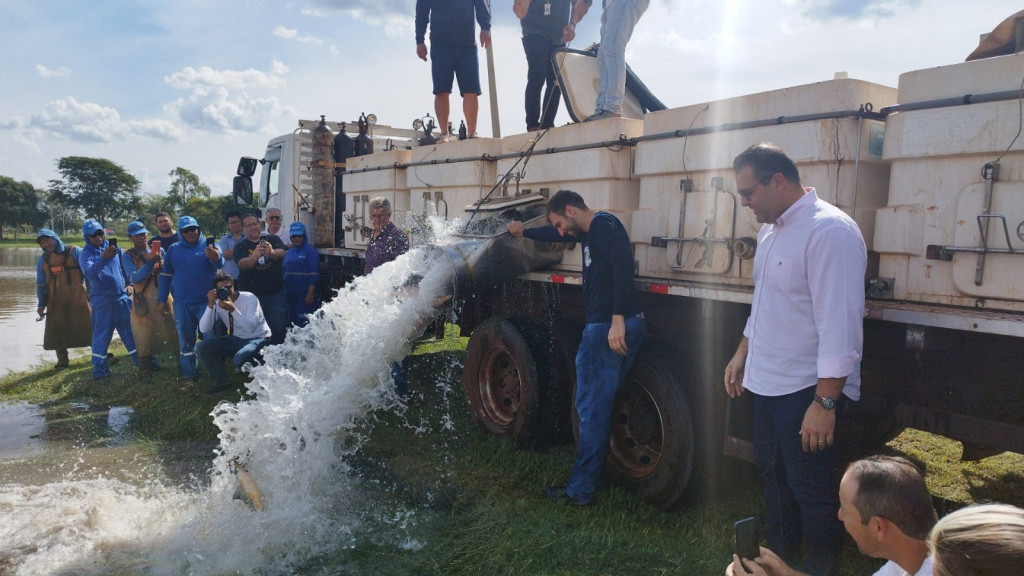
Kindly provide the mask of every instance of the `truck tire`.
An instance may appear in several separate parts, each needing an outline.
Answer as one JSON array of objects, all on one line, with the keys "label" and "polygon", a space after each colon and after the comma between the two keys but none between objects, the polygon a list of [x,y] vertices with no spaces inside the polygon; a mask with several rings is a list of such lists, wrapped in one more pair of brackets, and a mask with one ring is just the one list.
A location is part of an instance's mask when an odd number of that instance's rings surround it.
[{"label": "truck tire", "polygon": [[508,437],[520,446],[531,446],[540,435],[538,405],[542,394],[534,356],[525,338],[513,324],[499,316],[480,323],[473,332],[467,347],[463,378],[471,417],[481,430],[489,434]]},{"label": "truck tire", "polygon": [[[642,351],[615,398],[607,462],[608,478],[656,507],[666,510],[671,509],[681,502],[691,479],[695,460],[694,423],[691,410],[683,386],[672,367],[659,353]],[[578,415],[573,407],[572,416],[574,434],[578,440]]]}]

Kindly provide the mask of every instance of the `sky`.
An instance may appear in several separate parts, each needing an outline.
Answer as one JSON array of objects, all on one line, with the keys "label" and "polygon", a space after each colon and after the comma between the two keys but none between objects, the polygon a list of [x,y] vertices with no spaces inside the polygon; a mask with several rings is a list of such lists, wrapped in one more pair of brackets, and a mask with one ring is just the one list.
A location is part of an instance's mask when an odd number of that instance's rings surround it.
[{"label": "sky", "polygon": [[[0,0],[0,174],[44,188],[55,177],[58,158],[75,155],[111,159],[141,180],[143,194],[167,193],[171,171],[180,166],[193,172],[217,194],[228,194],[239,156],[262,156],[267,140],[295,129],[298,119],[354,120],[361,112],[377,114],[379,123],[404,128],[433,109],[429,64],[415,57],[414,0],[173,0]],[[1018,9],[1004,0],[652,0],[627,48],[627,62],[656,96],[670,108],[832,79],[840,70],[853,78],[896,87],[900,73],[960,62],[975,48],[980,37]],[[523,96],[526,72],[519,22],[511,11],[511,0],[493,0],[492,33],[501,135],[525,132]],[[599,40],[601,3],[597,0],[580,25],[570,47],[583,48]],[[480,134],[491,136],[489,94],[481,97]],[[452,117],[457,128],[462,114],[455,94]],[[486,90],[485,59],[481,53],[481,81]],[[557,124],[570,121],[562,106]]]}]

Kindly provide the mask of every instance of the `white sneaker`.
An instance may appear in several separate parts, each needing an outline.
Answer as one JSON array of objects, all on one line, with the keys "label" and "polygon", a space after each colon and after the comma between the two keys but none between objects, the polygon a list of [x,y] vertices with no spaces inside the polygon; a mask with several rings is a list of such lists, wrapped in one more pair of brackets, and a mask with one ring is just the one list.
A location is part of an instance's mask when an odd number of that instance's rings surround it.
[{"label": "white sneaker", "polygon": [[441,137],[438,141],[439,144],[446,144],[454,141],[455,139],[449,134],[445,134],[441,136]]}]

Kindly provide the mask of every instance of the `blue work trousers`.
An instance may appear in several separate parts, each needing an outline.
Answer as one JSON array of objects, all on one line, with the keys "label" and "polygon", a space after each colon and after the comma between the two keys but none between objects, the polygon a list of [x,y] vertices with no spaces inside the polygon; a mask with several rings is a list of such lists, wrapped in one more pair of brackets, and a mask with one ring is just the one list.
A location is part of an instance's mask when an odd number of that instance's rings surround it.
[{"label": "blue work trousers", "polygon": [[228,377],[224,368],[224,360],[231,358],[234,368],[239,371],[246,363],[255,362],[255,358],[262,348],[270,342],[268,338],[243,339],[235,336],[218,337],[212,332],[207,332],[196,347],[196,351],[217,387],[228,385]]},{"label": "blue work trousers", "polygon": [[605,0],[601,21],[601,40],[598,52],[599,82],[595,113],[603,111],[620,114],[624,97],[627,68],[625,58],[626,45],[630,39],[636,24],[649,5],[650,0]]},{"label": "blue work trousers", "polygon": [[645,333],[645,320],[638,314],[625,320],[627,355],[621,356],[610,349],[608,339],[611,323],[589,323],[585,326],[576,358],[577,382],[575,405],[579,418],[579,427],[577,453],[566,492],[572,499],[582,503],[590,503],[597,490],[605,467],[609,443],[613,405],[616,394],[638,354]]},{"label": "blue work trousers", "polygon": [[107,356],[109,346],[115,329],[129,354],[134,364],[138,365],[138,358],[133,334],[131,328],[131,297],[126,294],[116,299],[110,297],[90,299],[92,329],[91,348],[93,370],[92,375],[95,379],[110,377],[110,372]]},{"label": "blue work trousers", "polygon": [[181,379],[186,380],[192,380],[196,378],[198,370],[198,359],[195,353],[196,342],[198,331],[199,321],[204,311],[208,306],[207,302],[191,303],[186,304],[177,300],[173,301],[174,312],[174,318],[178,334],[180,353],[179,361],[181,369]]},{"label": "blue work trousers", "polygon": [[[755,463],[759,469],[763,487],[766,511],[764,531],[767,547],[779,554],[790,566],[797,566],[803,542],[804,560],[799,569],[813,576],[830,576],[838,574],[839,559],[844,536],[844,527],[837,517],[839,505],[835,473],[835,447],[829,446],[815,453],[803,451],[800,432],[805,412],[814,401],[815,385],[781,397],[753,394],[754,420],[753,438]],[[841,397],[836,418],[844,403]]]}]

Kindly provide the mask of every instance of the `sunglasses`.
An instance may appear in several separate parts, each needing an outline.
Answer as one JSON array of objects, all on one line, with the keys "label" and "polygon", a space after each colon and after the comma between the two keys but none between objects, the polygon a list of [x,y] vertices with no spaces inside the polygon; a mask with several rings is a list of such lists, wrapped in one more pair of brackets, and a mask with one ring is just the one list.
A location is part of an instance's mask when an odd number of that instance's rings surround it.
[{"label": "sunglasses", "polygon": [[105,236],[105,232],[101,229],[89,235],[89,236],[93,238]]},{"label": "sunglasses", "polygon": [[737,190],[737,194],[741,196],[745,200],[749,201],[752,195],[756,189],[758,185],[765,186],[771,181],[774,176],[774,174],[759,181],[753,186],[745,189]]},{"label": "sunglasses", "polygon": [[276,221],[277,220],[281,220],[281,216],[269,216],[268,215],[267,220],[272,220]]},{"label": "sunglasses", "polygon": [[195,227],[190,227],[182,230],[180,231],[184,234],[197,233],[199,232],[199,228]]}]

